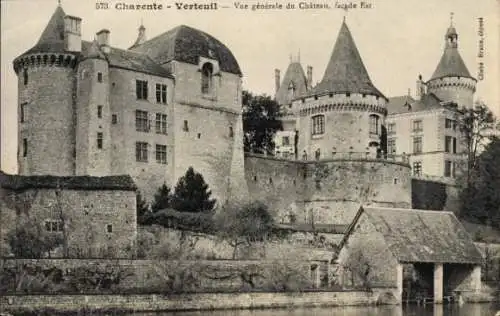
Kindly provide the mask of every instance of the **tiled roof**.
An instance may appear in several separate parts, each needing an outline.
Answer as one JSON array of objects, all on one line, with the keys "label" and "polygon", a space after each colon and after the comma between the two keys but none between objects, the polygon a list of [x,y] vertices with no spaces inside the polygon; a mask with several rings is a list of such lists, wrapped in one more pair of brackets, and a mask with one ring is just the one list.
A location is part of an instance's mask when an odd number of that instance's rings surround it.
[{"label": "tiled roof", "polygon": [[378,96],[385,98],[385,96],[373,85],[349,30],[345,22],[343,22],[339,33],[331,56],[324,75],[322,81],[313,89],[311,94],[318,95],[328,93],[355,93],[368,94]]},{"label": "tiled roof", "polygon": [[0,187],[13,190],[44,189],[58,189],[56,188],[72,190],[113,190],[136,191],[136,186],[130,175],[107,176],[103,177],[85,176],[52,176],[48,175],[32,176],[10,175],[0,171]]},{"label": "tiled roof", "polygon": [[235,58],[229,49],[217,39],[206,33],[188,26],[182,25],[175,28],[130,49],[131,50],[144,53],[151,57],[157,63],[162,64],[174,60],[192,64],[198,64],[200,56],[218,60],[222,71],[241,75],[242,73],[238,64]]},{"label": "tiled roof", "polygon": [[389,101],[386,106],[388,111],[388,115],[394,114],[398,114],[423,111],[445,107],[440,103],[442,102],[434,93],[430,93],[422,96],[420,100],[416,100],[409,96],[403,96],[393,97],[389,98]]},{"label": "tiled roof", "polygon": [[[127,50],[111,47],[109,54],[105,54],[110,66],[120,68],[146,73],[163,77],[172,77],[172,75],[164,68],[155,62],[147,55]],[[92,53],[92,42],[82,41],[82,55],[84,58]]]},{"label": "tiled roof", "polygon": [[361,216],[367,216],[369,221],[383,237],[394,256],[401,262],[420,262],[475,264],[483,262],[482,255],[463,226],[452,212],[389,208],[365,207],[360,209],[354,222],[350,227],[354,227]]},{"label": "tiled roof", "polygon": [[[301,96],[305,94],[308,90],[307,81],[303,68],[299,62],[292,62],[288,67],[278,90],[276,94],[276,101],[281,105],[290,104],[293,98]],[[290,96],[289,90],[292,85],[295,93]]]}]

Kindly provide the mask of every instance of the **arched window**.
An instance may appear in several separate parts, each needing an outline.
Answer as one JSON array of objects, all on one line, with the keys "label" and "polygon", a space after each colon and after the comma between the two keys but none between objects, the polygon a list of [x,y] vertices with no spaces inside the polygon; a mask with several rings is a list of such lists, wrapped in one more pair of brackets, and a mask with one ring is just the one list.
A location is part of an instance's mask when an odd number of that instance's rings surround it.
[{"label": "arched window", "polygon": [[325,130],[325,119],[324,115],[316,115],[311,118],[312,120],[312,135],[319,135],[324,134]]},{"label": "arched window", "polygon": [[369,117],[369,124],[370,124],[369,128],[370,134],[374,134],[378,135],[380,133],[379,124],[379,116],[372,114]]},{"label": "arched window", "polygon": [[210,63],[205,63],[202,68],[201,73],[202,71],[202,76],[201,89],[203,94],[207,94],[211,92],[212,91],[212,87],[213,65]]}]

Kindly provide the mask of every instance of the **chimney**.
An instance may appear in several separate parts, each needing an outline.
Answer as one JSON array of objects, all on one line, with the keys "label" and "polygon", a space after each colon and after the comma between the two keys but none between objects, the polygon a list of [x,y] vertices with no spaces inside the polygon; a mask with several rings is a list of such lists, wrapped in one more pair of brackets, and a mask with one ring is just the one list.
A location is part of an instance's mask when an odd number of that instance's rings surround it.
[{"label": "chimney", "polygon": [[416,83],[416,100],[420,100],[423,95],[425,95],[426,91],[426,87],[425,84],[422,79],[422,75],[419,75],[417,80]]},{"label": "chimney", "polygon": [[64,17],[64,34],[65,50],[72,52],[81,52],[81,18],[68,15]]},{"label": "chimney", "polygon": [[110,48],[109,41],[110,31],[106,29],[103,29],[96,33],[97,39],[98,44],[100,48],[103,52],[107,54],[110,52]]},{"label": "chimney", "polygon": [[275,69],[275,93],[277,94],[280,87],[280,71],[279,69]]},{"label": "chimney", "polygon": [[307,86],[310,88],[312,88],[312,77],[313,67],[311,66],[307,66]]}]

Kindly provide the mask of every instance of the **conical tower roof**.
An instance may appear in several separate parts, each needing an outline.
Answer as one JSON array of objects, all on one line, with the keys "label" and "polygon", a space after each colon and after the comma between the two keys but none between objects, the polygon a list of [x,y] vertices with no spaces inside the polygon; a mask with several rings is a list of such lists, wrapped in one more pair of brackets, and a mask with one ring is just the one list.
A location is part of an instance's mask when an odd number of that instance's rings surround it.
[{"label": "conical tower roof", "polygon": [[[276,101],[280,104],[290,104],[293,99],[301,96],[307,94],[307,81],[305,73],[299,61],[294,61],[289,64],[279,88],[276,94]],[[293,90],[293,94],[289,93],[292,88]]]},{"label": "conical tower roof", "polygon": [[65,45],[64,40],[64,18],[66,15],[64,11],[59,4],[53,14],[35,46],[23,54],[36,53],[64,52]]},{"label": "conical tower roof", "polygon": [[444,51],[439,63],[434,72],[430,80],[446,77],[458,76],[459,77],[467,77],[472,78],[463,60],[458,51],[458,34],[453,26],[450,26],[447,31],[445,37],[446,43]]},{"label": "conical tower roof", "polygon": [[385,96],[373,85],[356,46],[353,38],[344,20],[342,24],[328,64],[322,80],[313,90],[314,95],[330,93],[355,93],[368,94],[378,96],[385,98]]}]

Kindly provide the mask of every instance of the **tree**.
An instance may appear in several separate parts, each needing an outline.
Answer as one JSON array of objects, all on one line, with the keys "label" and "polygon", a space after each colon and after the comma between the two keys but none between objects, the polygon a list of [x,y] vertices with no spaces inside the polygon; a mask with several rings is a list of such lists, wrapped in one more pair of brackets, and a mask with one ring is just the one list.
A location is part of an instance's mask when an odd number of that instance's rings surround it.
[{"label": "tree", "polygon": [[43,225],[25,215],[20,215],[20,216],[17,228],[12,230],[7,234],[7,238],[10,249],[16,258],[25,259],[38,259],[43,258],[46,254],[50,259],[51,255],[51,251],[60,246],[63,245],[63,236],[58,233],[50,233],[45,231]]},{"label": "tree", "polygon": [[280,110],[279,105],[271,97],[264,95],[254,95],[247,91],[243,91],[243,119],[244,141],[244,147],[246,152],[267,153],[272,153],[274,150],[274,143],[273,138],[277,130],[282,130],[282,122],[278,118]]},{"label": "tree", "polygon": [[463,169],[464,183],[464,187],[468,187],[471,183],[473,173],[477,166],[477,159],[486,144],[491,132],[495,129],[496,119],[494,115],[484,102],[480,101],[475,103],[474,108],[465,108],[458,111],[458,119],[457,121],[459,130],[461,133],[461,142],[465,150],[465,154],[466,162]]},{"label": "tree", "polygon": [[233,260],[236,256],[237,250],[240,245],[246,244],[251,245],[253,242],[266,240],[272,229],[274,222],[273,218],[268,209],[265,205],[259,202],[253,202],[244,204],[226,204],[218,214],[215,219],[215,228],[222,238],[226,239],[233,248]]},{"label": "tree", "polygon": [[153,213],[158,211],[161,210],[166,209],[171,207],[171,191],[169,187],[164,183],[161,187],[157,189],[157,191],[154,196],[154,198],[151,209]]},{"label": "tree", "polygon": [[500,157],[500,138],[494,137],[490,143],[485,148],[484,152],[481,153],[476,160],[476,165],[472,171],[470,177],[470,184],[462,190],[460,197],[462,206],[460,217],[465,218],[477,223],[491,225],[500,229],[500,160],[497,158]]},{"label": "tree", "polygon": [[140,191],[136,191],[136,202],[137,222],[139,224],[144,224],[146,215],[149,213],[149,209],[148,205],[146,201],[143,197]]},{"label": "tree", "polygon": [[185,175],[179,179],[176,185],[174,193],[171,199],[171,204],[172,208],[180,212],[209,212],[213,210],[216,200],[211,198],[211,192],[208,188],[208,184],[206,184],[202,175],[194,171],[193,167],[189,167]]}]

